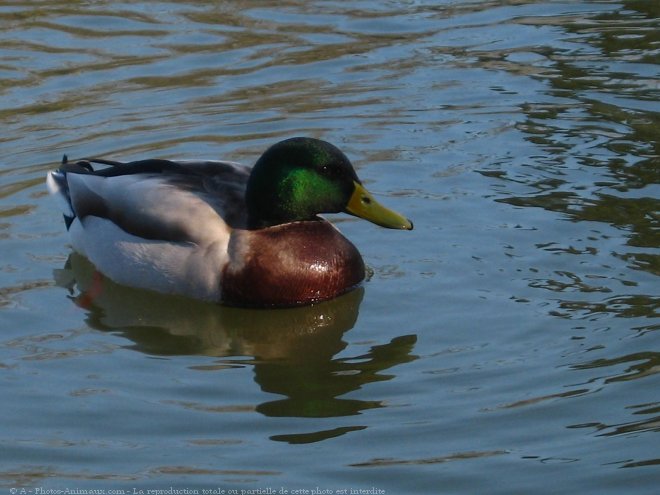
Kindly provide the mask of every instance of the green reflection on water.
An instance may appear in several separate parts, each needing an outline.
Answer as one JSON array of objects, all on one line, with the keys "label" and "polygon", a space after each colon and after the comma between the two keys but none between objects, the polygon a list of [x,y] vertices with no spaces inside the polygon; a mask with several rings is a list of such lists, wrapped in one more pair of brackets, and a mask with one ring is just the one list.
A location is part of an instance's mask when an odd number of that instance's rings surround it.
[{"label": "green reflection on water", "polygon": [[[252,365],[256,381],[264,392],[280,394],[286,398],[259,404],[256,411],[268,416],[325,417],[354,415],[363,410],[382,406],[381,401],[347,399],[341,397],[369,383],[392,379],[394,375],[381,373],[389,368],[417,359],[411,353],[416,341],[415,335],[400,336],[385,344],[372,346],[367,353],[351,357],[333,358],[347,346],[341,337],[356,324],[363,293],[362,287],[334,300],[306,307],[274,310],[248,309],[213,305],[183,298],[158,294],[117,285],[97,272],[86,259],[74,253],[69,258],[66,268],[55,273],[59,284],[69,287],[77,304],[89,311],[87,321],[92,328],[119,333],[134,343],[130,347],[146,354],[165,355],[204,355],[222,358],[214,365],[202,367],[207,370]],[[335,436],[346,432],[332,431],[324,433],[314,431],[309,438],[285,438],[294,443]]]}]

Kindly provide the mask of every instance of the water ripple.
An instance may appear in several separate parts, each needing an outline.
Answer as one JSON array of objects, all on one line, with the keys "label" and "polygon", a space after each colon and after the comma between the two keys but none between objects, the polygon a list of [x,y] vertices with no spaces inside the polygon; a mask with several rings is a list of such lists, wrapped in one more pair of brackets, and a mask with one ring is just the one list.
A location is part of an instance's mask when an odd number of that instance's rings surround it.
[{"label": "water ripple", "polygon": [[[189,479],[197,486],[257,487],[271,476],[285,488],[371,486],[375,472],[389,493],[436,493],[439,486],[453,493],[525,493],[539,490],[551,472],[556,490],[651,492],[657,486],[657,433],[659,222],[659,141],[658,12],[654,2],[456,1],[327,2],[275,1],[207,2],[70,2],[17,0],[0,4],[0,241],[4,258],[0,267],[0,380],[3,384],[2,445],[7,460],[0,477],[3,486],[131,487],[143,482],[157,488]],[[71,156],[223,158],[252,163],[269,144],[295,133],[334,141],[351,157],[368,186],[415,219],[415,235],[403,239],[344,217],[332,218],[363,252],[371,276],[362,291],[330,303],[287,313],[242,311],[159,297],[105,283],[101,296],[90,289],[94,270],[72,255],[60,216],[45,194],[42,177],[65,153]]]}]

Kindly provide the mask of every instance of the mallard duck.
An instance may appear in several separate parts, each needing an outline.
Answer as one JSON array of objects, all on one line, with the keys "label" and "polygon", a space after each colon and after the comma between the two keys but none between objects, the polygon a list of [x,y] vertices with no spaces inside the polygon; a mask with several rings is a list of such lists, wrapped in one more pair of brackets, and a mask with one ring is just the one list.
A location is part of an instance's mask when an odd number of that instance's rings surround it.
[{"label": "mallard duck", "polygon": [[[345,212],[387,228],[412,230],[413,225],[410,220],[378,203],[362,184],[348,158],[335,146],[322,140],[300,137],[282,141],[268,148],[251,169],[233,162],[215,161],[177,161],[150,159],[125,163],[102,159],[86,159],[71,163],[64,157],[61,167],[48,173],[47,182],[50,192],[63,199],[65,221],[74,250],[88,258],[101,273],[119,284],[232,305],[267,307],[304,305],[335,297],[359,285],[365,277],[365,266],[359,251],[339,230],[318,214]],[[96,170],[93,164],[106,166]]]}]

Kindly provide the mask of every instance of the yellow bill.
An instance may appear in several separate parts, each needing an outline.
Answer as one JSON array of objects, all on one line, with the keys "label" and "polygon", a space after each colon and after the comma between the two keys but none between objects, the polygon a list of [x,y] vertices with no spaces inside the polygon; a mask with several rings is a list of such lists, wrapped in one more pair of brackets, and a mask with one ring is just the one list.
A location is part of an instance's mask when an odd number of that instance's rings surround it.
[{"label": "yellow bill", "polygon": [[348,203],[345,211],[351,214],[369,221],[380,226],[388,228],[397,229],[412,230],[413,226],[412,222],[400,214],[381,205],[361,184],[354,182],[355,188],[353,193]]}]

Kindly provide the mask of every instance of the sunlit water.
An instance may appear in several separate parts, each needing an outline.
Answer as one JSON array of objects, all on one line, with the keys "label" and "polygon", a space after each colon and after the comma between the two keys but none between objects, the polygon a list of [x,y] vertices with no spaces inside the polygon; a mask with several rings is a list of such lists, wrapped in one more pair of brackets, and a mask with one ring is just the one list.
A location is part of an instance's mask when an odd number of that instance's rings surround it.
[{"label": "sunlit water", "polygon": [[[658,306],[660,84],[658,4],[654,1],[424,2],[70,2],[22,0],[0,3],[0,249],[0,382],[0,486],[33,495],[37,489],[132,489],[247,490],[324,490],[335,495],[361,489],[398,493],[656,493],[660,482],[660,424]],[[414,219],[414,232],[393,232],[344,215],[331,218],[361,250],[372,274],[362,289],[332,302],[296,310],[254,311],[226,308],[120,288],[94,274],[92,266],[72,254],[57,206],[45,193],[44,176],[66,152],[69,156],[220,158],[252,163],[269,144],[293,135],[310,135],[334,142],[350,156],[364,181],[384,202]]]}]

